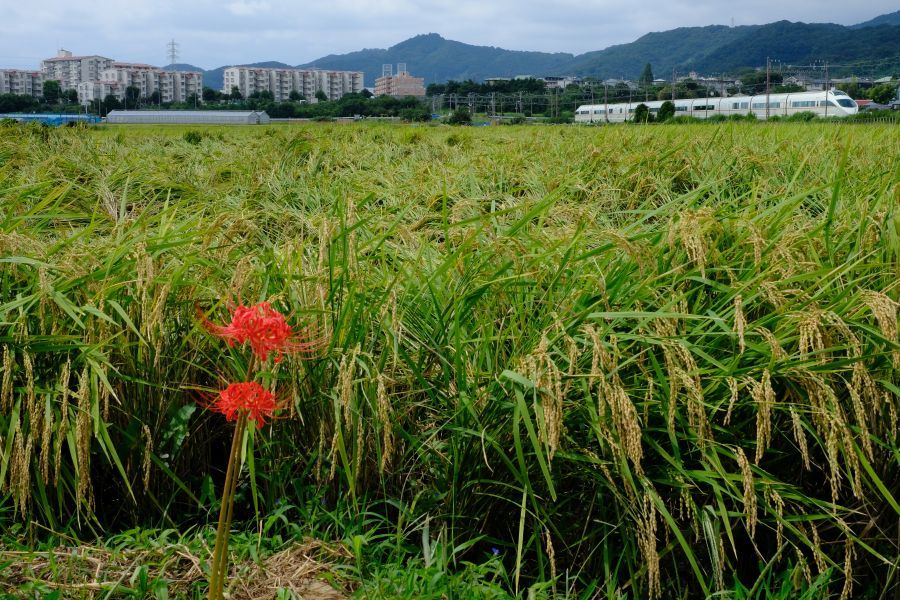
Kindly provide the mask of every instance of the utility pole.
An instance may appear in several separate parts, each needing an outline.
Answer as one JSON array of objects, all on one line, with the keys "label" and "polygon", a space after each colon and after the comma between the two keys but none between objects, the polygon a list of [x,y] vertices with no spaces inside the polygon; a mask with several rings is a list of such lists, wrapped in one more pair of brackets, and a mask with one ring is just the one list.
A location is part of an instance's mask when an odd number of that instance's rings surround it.
[{"label": "utility pole", "polygon": [[770,80],[770,60],[767,56],[766,75],[766,119],[770,117],[769,110]]},{"label": "utility pole", "polygon": [[675,95],[676,77],[676,71],[673,67],[672,76],[672,92],[671,94],[673,103],[674,103],[676,94]]},{"label": "utility pole", "polygon": [[605,122],[609,123],[608,114],[608,84],[604,81],[604,118]]},{"label": "utility pole", "polygon": [[709,104],[709,88],[708,83],[705,83],[704,85],[706,93],[705,114],[705,118],[708,118]]},{"label": "utility pole", "polygon": [[828,106],[829,102],[828,97],[829,87],[828,64],[827,60],[824,67],[825,71],[825,115],[823,116],[828,117]]}]

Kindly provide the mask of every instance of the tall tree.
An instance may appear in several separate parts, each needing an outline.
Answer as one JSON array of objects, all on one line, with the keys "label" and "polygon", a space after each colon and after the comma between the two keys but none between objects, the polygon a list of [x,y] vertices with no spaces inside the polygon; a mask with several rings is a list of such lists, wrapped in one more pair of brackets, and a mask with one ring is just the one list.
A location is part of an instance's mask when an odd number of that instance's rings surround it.
[{"label": "tall tree", "polygon": [[662,104],[659,109],[657,115],[657,120],[662,122],[674,117],[676,112],[674,103],[670,100],[665,100]]},{"label": "tall tree", "polygon": [[61,89],[60,82],[55,80],[48,80],[43,82],[43,97],[45,102],[49,104],[54,104],[59,101],[61,94]]},{"label": "tall tree", "polygon": [[639,123],[648,122],[651,115],[648,106],[640,102],[635,109],[634,116],[634,121]]},{"label": "tall tree", "polygon": [[643,86],[648,86],[652,85],[654,78],[652,70],[650,63],[647,63],[644,68],[640,77],[638,81]]},{"label": "tall tree", "polygon": [[140,88],[133,86],[126,87],[124,99],[126,109],[135,109],[138,107],[138,103],[141,96]]}]

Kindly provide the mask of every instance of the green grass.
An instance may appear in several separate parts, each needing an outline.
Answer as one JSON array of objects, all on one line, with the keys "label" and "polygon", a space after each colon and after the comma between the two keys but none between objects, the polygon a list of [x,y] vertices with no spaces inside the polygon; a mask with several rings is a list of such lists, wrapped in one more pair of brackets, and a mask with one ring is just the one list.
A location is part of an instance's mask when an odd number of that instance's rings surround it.
[{"label": "green grass", "polygon": [[630,596],[822,597],[851,592],[876,596],[897,589],[900,464],[897,430],[900,359],[896,315],[900,269],[900,139],[893,125],[723,123],[658,127],[505,127],[470,129],[371,125],[211,128],[0,129],[0,338],[9,366],[0,385],[0,520],[20,524],[25,546],[37,548],[65,534],[103,546],[110,533],[154,526],[186,532],[214,521],[231,431],[221,417],[195,408],[197,399],[243,368],[240,357],[198,327],[197,306],[221,321],[230,302],[270,300],[296,323],[316,326],[331,342],[315,360],[286,359],[272,374],[289,406],[285,417],[250,437],[235,519],[248,535],[289,506],[263,536],[341,542],[352,554],[350,578],[364,597],[501,597],[505,595]]}]

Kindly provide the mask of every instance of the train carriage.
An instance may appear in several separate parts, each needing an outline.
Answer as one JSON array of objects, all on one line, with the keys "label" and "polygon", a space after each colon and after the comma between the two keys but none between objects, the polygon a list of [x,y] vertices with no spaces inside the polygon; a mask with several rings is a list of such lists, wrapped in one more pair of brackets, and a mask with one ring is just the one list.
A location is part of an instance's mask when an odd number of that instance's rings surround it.
[{"label": "train carriage", "polygon": [[[780,94],[767,94],[674,100],[675,114],[703,119],[718,115],[744,115],[751,114],[760,119],[765,119],[775,116],[788,116],[803,112],[810,112],[823,117],[843,117],[858,113],[857,104],[845,93],[839,90],[812,92],[800,92]],[[622,122],[632,120],[637,106],[641,104],[646,105],[651,113],[657,113],[665,101],[658,101],[596,104],[579,106],[575,114],[575,122],[582,123]]]}]

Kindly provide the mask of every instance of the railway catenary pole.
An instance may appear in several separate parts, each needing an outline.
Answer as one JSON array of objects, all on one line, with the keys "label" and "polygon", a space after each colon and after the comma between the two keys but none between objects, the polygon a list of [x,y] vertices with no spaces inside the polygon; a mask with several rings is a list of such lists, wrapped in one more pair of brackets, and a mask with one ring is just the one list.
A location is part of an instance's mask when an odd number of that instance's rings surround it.
[{"label": "railway catenary pole", "polygon": [[766,118],[768,121],[769,115],[769,110],[770,82],[770,59],[771,58],[767,57],[766,76]]},{"label": "railway catenary pole", "polygon": [[828,67],[828,63],[829,62],[825,61],[825,83],[824,87],[825,91],[825,117],[829,116],[828,115],[828,107],[829,103],[828,96],[829,86]]},{"label": "railway catenary pole", "polygon": [[608,86],[607,82],[604,82],[604,118],[605,122],[609,123],[608,115],[609,111],[608,106]]},{"label": "railway catenary pole", "polygon": [[676,84],[676,71],[673,67],[672,76],[672,94],[671,92],[673,105],[676,98],[675,88]]}]

